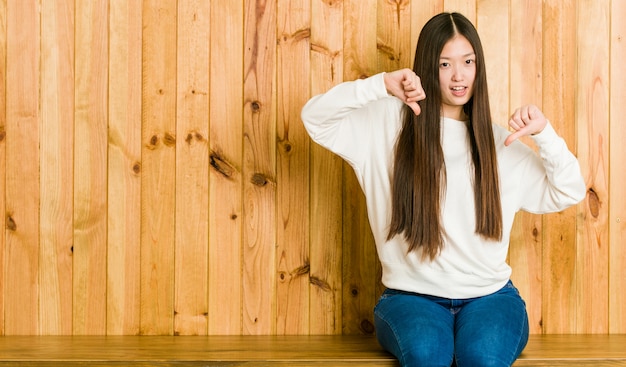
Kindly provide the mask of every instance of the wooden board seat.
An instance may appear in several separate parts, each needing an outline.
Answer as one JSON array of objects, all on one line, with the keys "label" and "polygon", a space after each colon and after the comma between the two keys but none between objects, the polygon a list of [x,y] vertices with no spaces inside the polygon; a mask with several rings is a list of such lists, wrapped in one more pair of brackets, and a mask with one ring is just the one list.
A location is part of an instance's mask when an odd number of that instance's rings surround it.
[{"label": "wooden board seat", "polygon": [[[179,366],[325,366],[398,366],[397,361],[389,354],[382,350],[373,337],[357,336],[140,336],[0,336],[0,366]],[[626,335],[532,335],[526,349],[514,366],[626,366]]]}]

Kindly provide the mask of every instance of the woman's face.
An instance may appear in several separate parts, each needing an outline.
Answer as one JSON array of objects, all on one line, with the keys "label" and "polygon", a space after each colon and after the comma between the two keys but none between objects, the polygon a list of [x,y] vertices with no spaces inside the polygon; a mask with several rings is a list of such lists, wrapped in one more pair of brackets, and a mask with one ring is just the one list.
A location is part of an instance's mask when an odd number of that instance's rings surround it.
[{"label": "woman's face", "polygon": [[456,35],[445,44],[441,53],[439,61],[439,79],[442,97],[442,113],[444,117],[460,120],[464,120],[467,118],[463,112],[463,105],[469,101],[473,94],[473,87],[476,74],[476,57],[473,48],[469,42],[464,36]]}]

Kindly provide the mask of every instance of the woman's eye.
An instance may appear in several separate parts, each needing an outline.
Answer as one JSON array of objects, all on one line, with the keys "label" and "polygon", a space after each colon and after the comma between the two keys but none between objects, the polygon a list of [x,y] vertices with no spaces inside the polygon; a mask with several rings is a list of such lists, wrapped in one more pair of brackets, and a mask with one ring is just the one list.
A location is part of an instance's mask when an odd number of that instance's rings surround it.
[{"label": "woman's eye", "polygon": [[449,66],[450,64],[446,62],[444,62],[440,64],[440,67],[444,67],[444,68]]},{"label": "woman's eye", "polygon": [[472,59],[468,59],[467,61],[466,59],[466,64],[471,64],[475,62],[476,61]]}]

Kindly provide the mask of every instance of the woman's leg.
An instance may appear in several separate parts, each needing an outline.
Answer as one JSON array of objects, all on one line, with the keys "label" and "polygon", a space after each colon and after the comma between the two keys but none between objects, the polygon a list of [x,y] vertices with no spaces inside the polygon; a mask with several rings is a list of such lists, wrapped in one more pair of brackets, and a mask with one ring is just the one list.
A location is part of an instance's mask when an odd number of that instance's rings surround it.
[{"label": "woman's leg", "polygon": [[455,355],[457,367],[465,367],[498,366],[507,367],[512,365],[524,348],[527,342],[529,333],[528,318],[525,305],[516,288],[510,283],[496,293],[469,301],[464,305],[456,316],[455,347]]},{"label": "woman's leg", "polygon": [[426,297],[410,293],[387,290],[381,297],[374,311],[376,332],[377,337],[381,345],[397,357],[402,367],[417,366],[421,367],[426,366],[449,367],[452,362],[454,350],[454,338],[453,334],[454,322],[454,317],[449,310]]}]

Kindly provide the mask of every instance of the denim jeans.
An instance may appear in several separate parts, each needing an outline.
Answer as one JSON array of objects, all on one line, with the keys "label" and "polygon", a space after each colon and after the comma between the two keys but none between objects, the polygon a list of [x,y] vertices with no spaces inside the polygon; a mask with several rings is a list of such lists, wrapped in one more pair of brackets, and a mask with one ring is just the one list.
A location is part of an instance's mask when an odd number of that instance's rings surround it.
[{"label": "denim jeans", "polygon": [[486,296],[469,299],[450,299],[388,289],[381,296],[374,310],[376,333],[379,343],[397,358],[402,366],[432,366],[451,367],[511,366],[527,344],[529,331],[528,320],[525,303],[510,280],[501,290]]}]

